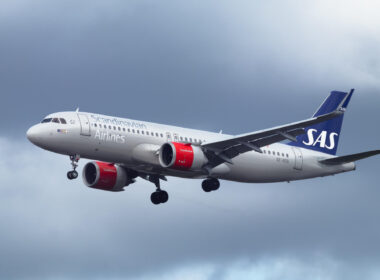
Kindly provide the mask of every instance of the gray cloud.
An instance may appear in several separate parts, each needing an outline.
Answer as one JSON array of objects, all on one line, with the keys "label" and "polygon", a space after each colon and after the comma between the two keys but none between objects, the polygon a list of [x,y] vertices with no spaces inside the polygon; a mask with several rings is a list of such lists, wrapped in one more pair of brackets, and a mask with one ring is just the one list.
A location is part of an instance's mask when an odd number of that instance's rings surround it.
[{"label": "gray cloud", "polygon": [[[338,263],[336,276],[343,275],[347,267],[354,266],[360,271],[376,272],[379,255],[378,197],[379,191],[376,184],[375,159],[363,164],[358,172],[328,178],[285,184],[255,185],[224,182],[221,190],[210,195],[203,193],[198,180],[185,180],[171,178],[165,187],[171,194],[170,203],[162,207],[154,207],[148,200],[154,186],[143,181],[129,187],[124,193],[114,194],[88,189],[80,181],[68,182],[64,171],[69,167],[68,160],[31,147],[27,143],[11,142],[3,138],[1,148],[0,174],[3,179],[1,191],[0,222],[3,226],[0,241],[1,251],[0,278],[94,278],[165,277],[188,270],[194,267],[210,277],[222,269],[220,279],[246,271],[252,274],[268,268],[277,262],[289,264],[289,275],[297,275],[292,270],[310,271],[310,263],[326,260]],[[328,270],[322,275],[326,276],[333,271]],[[348,279],[343,277],[333,279]]]},{"label": "gray cloud", "polygon": [[[231,114],[230,118],[224,119],[225,112],[239,111],[243,115],[258,116],[251,112],[260,111],[263,103],[277,110],[283,106],[290,107],[294,104],[286,99],[281,106],[273,101],[273,95],[301,95],[302,100],[313,98],[312,106],[326,95],[329,90],[356,87],[373,95],[379,89],[378,72],[378,52],[376,46],[379,37],[370,26],[376,26],[366,12],[371,9],[370,4],[360,15],[364,22],[349,20],[356,14],[344,7],[339,7],[346,12],[338,16],[330,11],[330,5],[308,3],[297,5],[293,2],[280,4],[269,1],[265,4],[243,1],[237,6],[224,1],[181,3],[177,1],[137,1],[77,2],[69,1],[54,3],[43,1],[3,1],[0,32],[5,43],[0,46],[2,65],[0,69],[1,92],[7,96],[1,106],[4,116],[25,123],[25,117],[13,115],[14,108],[22,109],[35,118],[41,118],[41,114],[79,106],[84,110],[93,110],[101,112],[212,129],[217,125],[236,134],[247,128],[248,122],[236,128],[236,122],[241,122],[242,117]],[[225,119],[222,125],[215,120]]]},{"label": "gray cloud", "polygon": [[360,162],[357,172],[326,178],[288,184],[252,185],[224,182],[220,191],[208,195],[202,192],[199,182],[171,178],[165,187],[170,193],[170,202],[163,207],[150,206],[149,197],[154,188],[151,184],[140,181],[119,195],[84,188],[80,181],[67,182],[64,171],[69,168],[68,159],[39,150],[23,140],[26,129],[48,113],[80,107],[84,110],[216,131],[222,129],[230,133],[241,133],[301,119],[310,116],[330,90],[358,88],[347,113],[339,150],[342,154],[378,148],[379,131],[376,127],[379,103],[379,20],[371,1],[340,3],[328,1],[297,3],[293,1],[260,3],[249,1],[195,1],[187,3],[175,1],[68,1],[60,2],[16,0],[0,2],[0,77],[1,109],[0,172],[2,180],[0,191],[0,223],[2,227],[0,242],[0,278],[154,278],[233,279],[244,273],[267,279],[276,279],[285,274],[290,279],[306,279],[305,274],[316,273],[323,279],[351,279],[367,270],[368,279],[376,278],[379,247],[377,170],[379,160],[375,158]]}]

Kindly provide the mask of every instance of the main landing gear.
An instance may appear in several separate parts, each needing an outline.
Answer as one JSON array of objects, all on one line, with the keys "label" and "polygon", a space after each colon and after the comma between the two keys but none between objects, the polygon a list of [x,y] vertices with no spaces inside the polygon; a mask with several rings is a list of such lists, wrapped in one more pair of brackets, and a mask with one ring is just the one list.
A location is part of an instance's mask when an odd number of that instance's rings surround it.
[{"label": "main landing gear", "polygon": [[149,181],[155,184],[156,188],[156,191],[151,194],[151,200],[153,204],[157,205],[161,203],[165,203],[167,202],[169,198],[168,193],[160,188],[160,177],[156,175],[150,175],[149,177]]},{"label": "main landing gear", "polygon": [[77,155],[70,156],[71,163],[73,170],[68,172],[67,173],[67,178],[71,180],[78,178],[78,171],[77,173],[76,169],[78,166],[78,162],[80,158],[80,155],[76,154]]},{"label": "main landing gear", "polygon": [[208,178],[210,179],[205,179],[202,183],[202,188],[205,192],[209,192],[214,191],[219,189],[220,185],[220,183],[218,179],[212,178]]}]

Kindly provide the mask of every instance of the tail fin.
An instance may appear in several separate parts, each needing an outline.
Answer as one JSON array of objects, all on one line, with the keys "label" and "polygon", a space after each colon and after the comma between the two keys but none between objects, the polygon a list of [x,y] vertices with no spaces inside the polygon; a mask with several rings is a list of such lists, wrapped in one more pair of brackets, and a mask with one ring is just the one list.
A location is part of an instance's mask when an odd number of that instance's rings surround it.
[{"label": "tail fin", "polygon": [[[330,120],[305,128],[306,133],[297,137],[297,142],[292,142],[288,144],[290,145],[300,147],[317,151],[333,155],[335,155],[337,150],[341,128],[342,126],[344,114]],[[349,93],[348,97],[346,98],[347,94],[346,92],[332,91],[313,116],[314,117],[329,113],[335,110],[340,103],[344,102],[342,108],[344,111],[347,107],[354,91],[353,88]]]}]

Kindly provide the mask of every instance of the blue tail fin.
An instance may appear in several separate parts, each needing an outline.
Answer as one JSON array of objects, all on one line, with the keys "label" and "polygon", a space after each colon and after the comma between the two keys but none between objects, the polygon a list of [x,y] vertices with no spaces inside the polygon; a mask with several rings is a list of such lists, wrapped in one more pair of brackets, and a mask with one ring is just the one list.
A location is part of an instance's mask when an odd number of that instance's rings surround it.
[{"label": "blue tail fin", "polygon": [[[306,133],[297,137],[297,142],[292,142],[288,144],[290,145],[300,147],[317,151],[333,155],[335,155],[337,150],[339,139],[341,129],[344,115],[342,115],[327,121],[305,128]],[[314,115],[314,117],[326,114],[331,112],[335,110],[339,104],[343,101],[347,94],[346,92],[332,91],[330,94]],[[346,109],[354,91],[353,88],[350,92],[348,97],[344,103],[341,109]]]}]

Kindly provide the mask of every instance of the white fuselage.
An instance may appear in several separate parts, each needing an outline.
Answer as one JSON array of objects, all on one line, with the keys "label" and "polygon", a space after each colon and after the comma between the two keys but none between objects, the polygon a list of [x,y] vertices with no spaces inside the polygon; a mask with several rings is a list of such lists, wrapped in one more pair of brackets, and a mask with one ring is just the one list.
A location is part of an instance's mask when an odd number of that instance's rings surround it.
[{"label": "white fuselage", "polygon": [[241,154],[231,160],[233,164],[223,163],[214,168],[208,173],[203,170],[193,171],[188,171],[165,168],[160,165],[157,152],[164,143],[168,142],[191,143],[196,146],[206,143],[231,138],[231,135],[222,134],[140,121],[81,112],[62,112],[51,114],[45,118],[65,118],[66,124],[51,122],[38,124],[29,129],[28,138],[36,145],[47,150],[66,155],[73,155],[78,154],[83,158],[91,159],[119,164],[131,169],[149,174],[157,174],[189,178],[204,178],[209,177],[242,182],[274,182],[287,181],[326,176],[338,173],[350,171],[355,169],[354,163],[330,166],[319,163],[320,160],[332,157],[326,154],[280,143],[262,147],[263,153],[252,151]]}]

